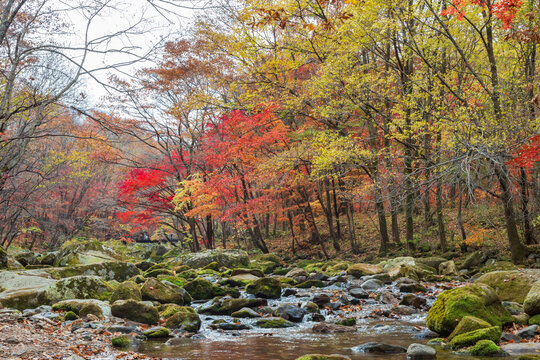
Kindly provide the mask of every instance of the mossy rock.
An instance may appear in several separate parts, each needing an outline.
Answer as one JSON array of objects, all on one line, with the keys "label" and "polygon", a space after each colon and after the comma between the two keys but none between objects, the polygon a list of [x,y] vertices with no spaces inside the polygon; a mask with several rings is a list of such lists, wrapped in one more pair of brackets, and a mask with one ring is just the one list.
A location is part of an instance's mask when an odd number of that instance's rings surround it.
[{"label": "mossy rock", "polygon": [[110,306],[107,302],[93,299],[74,299],[70,300],[66,300],[56,303],[52,305],[52,311],[71,311],[82,317],[84,317],[89,314],[95,315],[99,317],[106,316],[110,316],[111,314]]},{"label": "mossy rock", "polygon": [[188,283],[188,280],[177,276],[158,275],[157,279],[161,281],[166,281],[174,284],[180,287],[184,287],[184,285]]},{"label": "mossy rock", "polygon": [[141,290],[139,285],[132,281],[125,281],[118,286],[112,293],[110,300],[111,302],[115,302],[117,300],[126,300],[131,299],[140,301],[142,298]]},{"label": "mossy rock", "polygon": [[172,329],[180,329],[189,332],[195,333],[200,330],[201,325],[201,321],[198,315],[195,310],[189,307],[184,307],[180,308],[176,308],[174,314],[168,318],[165,324],[166,327]]},{"label": "mossy rock", "polygon": [[511,301],[523,304],[526,297],[533,285],[540,277],[540,270],[534,269],[529,270],[501,271],[491,272],[483,275],[476,280],[476,283],[482,283],[488,285],[494,289],[501,301]]},{"label": "mossy rock", "polygon": [[264,273],[260,270],[258,269],[254,269],[236,268],[238,269],[233,269],[230,274],[230,276],[234,276],[244,274],[250,274],[257,277],[262,278],[264,277]]},{"label": "mossy rock", "polygon": [[235,318],[258,318],[262,316],[251,308],[243,308],[231,314],[232,317]]},{"label": "mossy rock", "polygon": [[463,287],[447,290],[440,294],[428,313],[426,319],[426,324],[430,330],[434,331],[444,336],[449,335],[456,327],[463,317],[468,316],[473,316],[485,321],[493,325],[500,326],[513,320],[512,316],[503,306],[492,288],[484,284],[470,284]]},{"label": "mossy rock", "polygon": [[404,278],[404,277],[412,279],[418,281],[422,278],[424,272],[420,270],[411,265],[399,265],[392,268],[387,272],[393,281],[394,280],[400,278]]},{"label": "mossy rock", "polygon": [[213,284],[209,281],[201,278],[197,278],[185,284],[184,288],[191,296],[194,300],[206,300],[211,299],[215,297],[214,293],[217,286]]},{"label": "mossy rock", "polygon": [[114,302],[111,308],[112,315],[118,317],[123,318],[137,322],[148,324],[150,325],[157,324],[159,320],[159,315],[158,310],[154,307],[143,302],[138,301],[134,300],[119,300]]},{"label": "mossy rock", "polygon": [[209,250],[196,253],[180,254],[176,257],[184,262],[184,264],[193,268],[202,268],[213,262],[217,262],[219,267],[235,268],[249,265],[249,259],[248,255],[245,251],[231,250]]},{"label": "mossy rock", "polygon": [[466,350],[468,354],[475,356],[493,356],[499,354],[501,351],[498,345],[491,340],[480,340],[473,346]]},{"label": "mossy rock", "polygon": [[242,298],[238,299],[226,298],[217,298],[210,304],[199,308],[198,312],[201,314],[218,315],[230,315],[235,312],[245,307],[253,308],[267,305],[267,299],[248,299]]},{"label": "mossy rock", "polygon": [[356,324],[356,318],[352,317],[348,317],[350,318],[341,319],[337,321],[336,322],[337,325],[348,326],[355,326]]},{"label": "mossy rock", "polygon": [[492,326],[491,324],[483,320],[473,316],[464,316],[461,320],[456,327],[452,333],[448,336],[449,340],[453,339],[454,337],[458,335],[480,329],[487,328]]},{"label": "mossy rock", "polygon": [[183,305],[184,303],[184,299],[182,293],[173,287],[169,286],[154,278],[150,278],[142,285],[141,290],[142,300],[157,301],[163,304],[172,303]]},{"label": "mossy rock", "polygon": [[352,264],[348,269],[347,267],[347,274],[359,278],[363,276],[370,275],[378,274],[383,272],[383,268],[381,266],[377,265],[368,264],[362,263]]},{"label": "mossy rock", "polygon": [[141,271],[133,264],[126,262],[112,261],[93,264],[73,266],[65,268],[57,269],[59,268],[51,269],[51,275],[56,278],[65,278],[84,275],[89,276],[98,276],[106,281],[115,280],[121,282],[127,280],[132,277],[141,274]]},{"label": "mossy rock", "polygon": [[433,269],[438,269],[440,264],[444,262],[448,261],[448,259],[441,257],[434,256],[434,257],[419,258],[415,258],[415,265],[417,265],[421,264],[426,265]]},{"label": "mossy rock", "polygon": [[528,321],[528,325],[539,325],[540,327],[540,314],[537,314],[537,315],[530,317]]},{"label": "mossy rock", "polygon": [[253,268],[258,269],[265,274],[271,274],[278,266],[279,265],[274,262],[270,261],[258,261],[253,264],[249,264]]},{"label": "mossy rock", "polygon": [[258,297],[269,299],[279,299],[281,296],[281,284],[279,280],[275,278],[261,278],[246,286],[246,292],[254,295]]},{"label": "mossy rock", "polygon": [[453,349],[458,349],[466,347],[475,345],[478,341],[483,340],[490,340],[495,343],[499,343],[502,333],[502,329],[498,326],[492,326],[492,327],[480,329],[458,335],[453,338],[449,345]]},{"label": "mossy rock", "polygon": [[304,289],[308,289],[312,287],[321,288],[325,287],[326,285],[323,281],[317,280],[307,280],[295,286],[298,288]]},{"label": "mossy rock", "polygon": [[304,355],[296,359],[297,360],[350,360],[350,358],[345,356],[333,354],[332,355],[312,354],[307,354],[309,355]]},{"label": "mossy rock", "polygon": [[121,335],[123,336],[113,337],[111,340],[112,345],[117,348],[126,348],[130,347],[131,343],[131,342],[130,338],[126,335]]},{"label": "mossy rock", "polygon": [[540,281],[536,281],[531,288],[527,294],[523,303],[523,307],[525,312],[530,315],[533,316],[540,314]]},{"label": "mossy rock", "polygon": [[218,263],[214,261],[215,262],[212,262],[202,268],[204,270],[213,270],[217,272],[218,272],[220,267]]},{"label": "mossy rock", "polygon": [[84,317],[91,314],[96,316],[99,318],[103,317],[103,313],[102,309],[98,304],[94,303],[88,303],[83,305],[79,311],[79,316]]},{"label": "mossy rock", "polygon": [[72,311],[69,311],[64,314],[64,320],[69,321],[75,320],[79,318],[79,317],[76,313]]},{"label": "mossy rock", "polygon": [[481,273],[487,273],[497,271],[507,271],[518,270],[518,266],[517,266],[510,261],[495,261],[492,263],[488,263],[491,261],[487,260],[486,265],[482,267],[479,271]]},{"label": "mossy rock", "polygon": [[143,274],[145,278],[156,278],[161,275],[172,276],[174,276],[174,274],[171,270],[162,268],[158,268],[158,269],[149,270],[145,272]]},{"label": "mossy rock", "polygon": [[289,321],[282,318],[262,318],[256,321],[256,325],[261,328],[284,328],[293,327],[294,325],[293,323]]},{"label": "mossy rock", "polygon": [[147,338],[165,338],[169,337],[170,333],[169,329],[165,327],[154,327],[156,328],[151,328],[147,330],[143,333]]}]

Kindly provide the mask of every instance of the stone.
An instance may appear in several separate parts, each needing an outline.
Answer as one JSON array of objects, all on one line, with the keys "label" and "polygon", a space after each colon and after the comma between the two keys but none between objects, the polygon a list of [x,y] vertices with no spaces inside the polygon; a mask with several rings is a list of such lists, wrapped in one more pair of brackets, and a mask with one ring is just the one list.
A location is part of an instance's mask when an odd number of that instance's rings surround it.
[{"label": "stone", "polygon": [[474,356],[495,356],[500,354],[501,352],[500,348],[493,341],[489,340],[480,340],[473,346],[467,350],[467,353]]},{"label": "stone", "polygon": [[231,316],[234,318],[257,318],[261,317],[261,315],[252,309],[245,307],[247,308],[243,308],[237,311],[232,313]]},{"label": "stone", "polygon": [[384,304],[396,304],[398,303],[398,299],[395,295],[388,291],[383,291],[377,294],[377,300],[383,303]]},{"label": "stone", "polygon": [[172,303],[182,305],[184,304],[184,300],[182,294],[178,291],[172,287],[164,284],[160,281],[154,278],[150,278],[142,285],[141,290],[142,300],[157,301],[164,304]]},{"label": "stone", "polygon": [[190,295],[193,299],[198,300],[208,300],[214,298],[218,292],[216,288],[218,287],[209,281],[201,278],[197,278],[185,284],[184,288]]},{"label": "stone", "polygon": [[326,286],[326,285],[323,281],[319,280],[307,280],[295,286],[298,288],[304,289],[308,289],[313,287],[318,288],[322,288]]},{"label": "stone", "polygon": [[283,328],[292,327],[295,325],[290,321],[286,320],[282,318],[262,318],[256,321],[256,325],[261,328]]},{"label": "stone", "polygon": [[312,331],[316,333],[348,333],[355,332],[358,330],[354,327],[336,324],[321,322],[316,324],[312,327]]},{"label": "stone", "polygon": [[[249,264],[249,259],[248,255],[245,251],[231,250],[224,251],[216,250],[208,250],[195,253],[184,254],[180,254],[177,258],[183,261],[184,264],[195,269],[204,267],[213,262],[217,263],[219,267],[235,268],[242,267],[247,267]],[[166,253],[163,257],[168,257]]]},{"label": "stone", "polygon": [[152,327],[145,331],[144,330],[144,335],[148,338],[152,339],[153,338],[165,338],[169,337],[170,332],[168,328],[164,327]]},{"label": "stone", "polygon": [[475,330],[487,328],[491,327],[491,324],[481,319],[477,318],[473,316],[464,316],[454,330],[448,337],[449,340],[452,340],[455,336],[470,332]]},{"label": "stone", "polygon": [[525,298],[523,304],[524,311],[529,315],[534,316],[540,314],[540,279],[532,285]]},{"label": "stone", "polygon": [[478,251],[474,251],[467,256],[459,267],[459,269],[470,269],[482,265],[485,260],[485,256],[480,252]]},{"label": "stone", "polygon": [[372,275],[381,273],[384,271],[382,267],[378,265],[367,264],[363,263],[358,263],[350,266],[347,270],[347,274],[359,278],[366,275]]},{"label": "stone", "polygon": [[201,314],[218,315],[230,315],[235,312],[245,307],[253,308],[267,305],[267,299],[246,299],[218,298],[213,300],[210,304],[204,305],[197,311]]},{"label": "stone", "polygon": [[105,261],[107,262],[94,263],[92,264],[71,266],[64,268],[54,268],[47,270],[55,277],[60,278],[64,278],[83,275],[88,276],[97,276],[106,281],[115,280],[121,282],[125,281],[132,277],[140,274],[141,272],[135,265],[127,262],[113,261]]},{"label": "stone", "polygon": [[399,286],[399,291],[402,292],[411,293],[426,292],[427,288],[424,286],[418,283],[404,283]]},{"label": "stone", "polygon": [[239,275],[231,276],[230,278],[231,280],[236,281],[255,281],[259,279],[260,278],[256,276],[251,274],[237,274]]},{"label": "stone", "polygon": [[524,310],[522,305],[516,302],[508,301],[502,301],[502,305],[513,315],[518,315],[522,313],[523,313]]},{"label": "stone", "polygon": [[281,284],[279,280],[275,278],[261,278],[246,286],[246,292],[254,295],[258,297],[269,299],[279,299],[281,296]]},{"label": "stone", "polygon": [[439,265],[438,272],[440,275],[449,276],[455,276],[459,275],[455,264],[453,260],[449,260],[449,261],[444,262]]},{"label": "stone", "polygon": [[413,279],[417,281],[420,279],[423,274],[423,271],[413,266],[409,265],[399,265],[392,268],[386,273],[394,280],[399,278],[403,278],[405,277]]},{"label": "stone", "polygon": [[294,322],[301,322],[306,312],[305,310],[293,305],[288,304],[284,304],[282,305],[281,305],[275,310],[274,315],[285,319]]},{"label": "stone", "polygon": [[539,314],[531,317],[530,318],[528,321],[528,324],[531,325],[540,325],[540,314]]},{"label": "stone", "polygon": [[378,264],[379,266],[383,267],[383,271],[388,272],[392,269],[398,266],[404,265],[411,266],[415,266],[416,264],[416,260],[412,257],[395,257],[397,258],[390,259],[383,261]]},{"label": "stone", "polygon": [[320,307],[330,303],[331,299],[331,298],[329,295],[325,294],[317,294],[310,300],[314,303]]},{"label": "stone", "polygon": [[353,288],[349,290],[349,295],[350,295],[355,298],[360,299],[366,299],[369,297],[369,293],[367,292],[363,289],[359,287],[357,288]]},{"label": "stone", "polygon": [[448,259],[441,257],[428,257],[426,258],[416,258],[415,261],[416,264],[423,264],[428,266],[434,269],[438,269],[440,264],[444,262],[448,261]]},{"label": "stone", "polygon": [[404,353],[408,350],[401,346],[382,343],[372,342],[368,342],[352,348],[352,351],[356,353]]},{"label": "stone", "polygon": [[406,353],[407,359],[412,360],[429,360],[436,359],[436,350],[429,346],[416,343],[412,343],[407,349]]},{"label": "stone", "polygon": [[376,290],[384,286],[384,284],[380,281],[375,279],[372,279],[368,280],[361,285],[361,288],[365,290]]},{"label": "stone", "polygon": [[189,332],[194,333],[198,332],[200,328],[202,323],[200,317],[193,308],[187,307],[183,307],[176,309],[176,312],[170,317],[168,319],[165,324],[166,327],[172,329],[180,329]]},{"label": "stone", "polygon": [[[540,279],[540,269],[528,269],[524,270],[502,271],[491,272],[483,275],[476,280],[476,283],[482,283],[488,285],[493,288],[501,301],[512,301],[520,304],[524,304],[524,301],[532,287],[534,283]],[[540,281],[539,283],[539,292],[540,290]]]},{"label": "stone", "polygon": [[143,302],[134,300],[118,300],[112,304],[111,309],[112,315],[118,317],[150,325],[157,324],[159,320],[159,315],[158,310],[154,307]]},{"label": "stone", "polygon": [[130,346],[131,345],[131,341],[129,337],[126,335],[120,335],[122,336],[114,337],[111,340],[111,342],[114,347],[121,348],[126,348]]},{"label": "stone", "polygon": [[393,309],[391,309],[394,314],[402,315],[406,315],[405,316],[414,314],[416,312],[415,309],[412,308],[408,306],[403,305],[400,305],[396,306],[391,308]]},{"label": "stone", "polygon": [[308,302],[304,304],[302,308],[309,313],[318,313],[320,310],[319,306],[313,302]]},{"label": "stone", "polygon": [[64,300],[54,304],[52,307],[52,310],[57,311],[72,311],[79,315],[79,316],[83,317],[89,314],[93,314],[99,317],[105,316],[110,317],[112,313],[109,303],[107,302],[94,299],[72,299],[70,300]]},{"label": "stone", "polygon": [[118,286],[113,292],[110,299],[111,302],[115,302],[117,300],[126,300],[131,299],[141,301],[142,297],[141,290],[139,285],[132,281],[125,281]]},{"label": "stone", "polygon": [[411,306],[417,309],[419,309],[426,305],[427,300],[425,298],[412,294],[408,294],[404,295],[399,303],[400,305],[404,305]]},{"label": "stone", "polygon": [[481,340],[490,340],[496,343],[499,343],[502,333],[502,329],[498,326],[492,326],[492,327],[475,330],[461,334],[455,336],[451,341],[449,345],[453,349],[459,349],[465,347],[472,346]]},{"label": "stone", "polygon": [[523,339],[530,339],[535,337],[538,332],[539,325],[531,325],[529,326],[524,328],[518,331],[516,335]]},{"label": "stone", "polygon": [[540,354],[540,343],[511,343],[505,344],[500,346],[501,350],[505,351],[509,355],[515,357],[522,355],[529,354]]},{"label": "stone", "polygon": [[308,275],[304,269],[300,268],[294,268],[290,270],[285,276],[291,278],[295,278],[300,276],[307,277],[307,275]]},{"label": "stone", "polygon": [[264,273],[260,270],[256,269],[252,269],[236,268],[238,269],[233,269],[231,273],[231,276],[233,276],[245,274],[250,274],[258,278],[260,278],[264,277]]},{"label": "stone", "polygon": [[474,316],[493,325],[499,326],[513,321],[511,314],[503,307],[494,290],[486,284],[476,283],[467,285],[463,287],[446,290],[439,295],[431,308],[428,312],[426,319],[426,324],[430,330],[434,331],[444,336],[449,335],[455,328],[463,317],[468,316]]},{"label": "stone", "polygon": [[510,342],[520,342],[521,340],[522,339],[518,336],[512,333],[507,332],[503,332],[501,336],[501,341]]}]

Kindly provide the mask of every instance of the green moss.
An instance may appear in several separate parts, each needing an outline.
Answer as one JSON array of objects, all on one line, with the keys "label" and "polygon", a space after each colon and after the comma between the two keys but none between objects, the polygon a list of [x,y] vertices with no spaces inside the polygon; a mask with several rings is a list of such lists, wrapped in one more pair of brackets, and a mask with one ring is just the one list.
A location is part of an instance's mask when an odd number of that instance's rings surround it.
[{"label": "green moss", "polygon": [[257,320],[256,325],[261,328],[285,328],[294,326],[295,325],[291,322],[282,318],[265,318]]},{"label": "green moss", "polygon": [[110,297],[110,301],[113,302],[117,300],[125,300],[129,299],[138,300],[142,300],[141,290],[139,285],[132,281],[125,281],[118,286],[113,292]]},{"label": "green moss", "polygon": [[336,322],[336,324],[346,326],[355,326],[356,324],[356,318],[352,317],[350,317],[348,318],[342,319]]},{"label": "green moss", "polygon": [[528,320],[528,324],[531,325],[539,325],[540,327],[540,314],[538,314],[533,316]]},{"label": "green moss", "polygon": [[465,333],[480,329],[485,328],[491,327],[491,324],[485,321],[480,319],[473,316],[464,316],[454,330],[448,337],[450,340],[456,336]]},{"label": "green moss", "polygon": [[493,341],[489,340],[480,340],[472,347],[467,350],[468,353],[475,356],[489,356],[498,354],[500,352],[500,348]]},{"label": "green moss", "polygon": [[169,282],[181,287],[183,287],[188,281],[185,279],[180,277],[164,275],[159,275],[157,278],[158,280],[163,281],[169,281]]},{"label": "green moss", "polygon": [[441,338],[436,338],[428,340],[427,344],[430,345],[435,345],[439,346],[445,344],[447,341],[445,339]]},{"label": "green moss", "polygon": [[56,303],[52,305],[52,310],[55,311],[64,311],[78,313],[78,309],[72,304],[70,303],[63,302],[59,303]]},{"label": "green moss", "polygon": [[204,270],[208,270],[208,269],[216,271],[219,271],[219,265],[216,261],[212,262],[202,268]]},{"label": "green moss", "polygon": [[158,323],[159,319],[159,315],[158,311],[155,307],[151,306],[139,301],[131,300],[117,300],[111,307],[111,312],[113,316],[124,318],[134,321],[151,325]]},{"label": "green moss", "polygon": [[111,342],[114,347],[121,348],[126,348],[130,346],[131,345],[131,341],[128,336],[124,335],[116,337],[114,337],[112,338]]},{"label": "green moss", "polygon": [[496,271],[485,274],[475,281],[481,283],[488,285],[493,288],[501,301],[511,301],[523,304],[526,297],[537,278],[537,276],[532,276],[526,271],[514,270],[516,271]]},{"label": "green moss", "polygon": [[180,291],[178,291],[172,287],[164,284],[160,281],[153,278],[149,278],[143,285],[141,289],[142,300],[157,301],[164,304],[171,303],[182,305],[184,304],[184,300],[182,295]]},{"label": "green moss", "polygon": [[324,282],[319,280],[307,280],[295,286],[298,288],[307,289],[312,287],[321,288],[325,287],[326,286]]},{"label": "green moss", "polygon": [[489,328],[475,330],[473,331],[455,336],[449,344],[451,348],[456,349],[471,346],[475,344],[481,340],[490,340],[496,343],[499,342],[502,332],[501,328],[497,326],[493,326]]},{"label": "green moss", "polygon": [[183,307],[181,308],[176,308],[174,314],[166,321],[165,326],[171,329],[181,329],[186,331],[195,333],[199,330],[201,325],[201,321],[198,315],[195,310],[189,307]]},{"label": "green moss", "polygon": [[194,300],[208,300],[214,298],[219,288],[213,284],[209,281],[201,278],[197,278],[185,284],[184,288],[191,296]]},{"label": "green moss", "polygon": [[65,313],[64,318],[66,321],[70,321],[78,319],[79,317],[76,313],[72,311],[69,311]]},{"label": "green moss", "polygon": [[150,329],[144,332],[144,335],[148,338],[164,338],[168,337],[170,333],[169,329],[165,328],[166,327],[163,327],[155,329]]},{"label": "green moss", "polygon": [[281,296],[281,284],[279,280],[275,278],[261,278],[246,286],[246,292],[254,295],[258,297],[269,299],[279,299]]},{"label": "green moss", "polygon": [[444,336],[449,335],[455,328],[461,319],[466,316],[473,316],[488,322],[492,325],[500,326],[506,323],[512,322],[513,319],[509,312],[504,308],[494,292],[489,286],[482,284],[471,284],[466,286],[445,291],[439,295],[426,317],[426,324],[428,328]]}]

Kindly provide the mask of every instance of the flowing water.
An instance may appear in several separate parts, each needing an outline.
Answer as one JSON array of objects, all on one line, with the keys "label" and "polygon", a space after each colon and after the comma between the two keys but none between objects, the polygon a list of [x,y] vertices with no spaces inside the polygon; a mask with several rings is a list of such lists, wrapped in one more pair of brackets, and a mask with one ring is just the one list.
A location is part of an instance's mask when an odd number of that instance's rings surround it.
[{"label": "flowing water", "polygon": [[[372,315],[374,310],[392,309],[392,305],[383,304],[371,299],[363,301],[361,309],[357,308],[351,312],[324,310],[320,312],[326,316],[326,321],[331,322],[341,315],[357,317],[357,331],[353,333],[323,334],[311,332],[311,328],[317,323],[310,321],[310,316],[306,315],[303,321],[292,328],[278,329],[261,329],[254,326],[250,330],[232,331],[211,330],[208,326],[213,320],[222,319],[231,321],[231,317],[200,315],[203,322],[200,332],[192,337],[179,339],[174,345],[169,345],[162,341],[144,341],[136,350],[149,356],[170,359],[197,360],[293,360],[303,355],[312,353],[345,355],[353,359],[377,360],[382,359],[406,359],[406,354],[377,354],[355,353],[351,348],[370,341],[407,347],[412,343],[425,343],[426,339],[422,336],[425,332],[425,311],[419,311],[413,315],[389,318]],[[269,301],[269,306],[274,308],[282,304],[297,304],[304,303],[318,293],[334,294],[345,290],[347,283],[319,290],[301,290],[297,295]],[[462,360],[481,359],[486,360],[491,358],[459,355],[439,349],[437,358],[441,360],[458,359]],[[427,296],[429,307],[433,302],[439,289],[434,286],[429,288],[431,296]],[[243,324],[252,325],[257,319],[239,319]],[[389,285],[383,290],[399,294],[394,286]],[[193,308],[198,308],[202,304],[194,304]]]}]

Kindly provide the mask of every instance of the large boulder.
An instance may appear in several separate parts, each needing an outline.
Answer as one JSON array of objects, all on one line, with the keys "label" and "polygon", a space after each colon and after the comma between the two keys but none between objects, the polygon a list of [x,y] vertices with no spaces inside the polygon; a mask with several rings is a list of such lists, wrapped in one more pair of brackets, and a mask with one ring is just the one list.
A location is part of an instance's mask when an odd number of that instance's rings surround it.
[{"label": "large boulder", "polygon": [[198,309],[199,314],[220,315],[230,315],[235,312],[245,307],[254,308],[267,305],[267,299],[246,299],[242,298],[238,299],[228,298],[217,298],[212,301],[209,305],[205,305]]},{"label": "large boulder", "polygon": [[238,268],[249,266],[249,259],[248,254],[244,251],[227,251],[209,250],[207,251],[202,251],[197,253],[183,254],[178,255],[185,265],[189,266],[192,268],[202,268],[213,262],[217,263],[219,267]]},{"label": "large boulder", "polygon": [[[100,278],[95,276],[77,276],[56,281],[32,276],[21,276],[29,281],[28,287],[18,288],[13,288],[0,293],[0,302],[6,307],[16,308],[20,310],[30,308],[34,308],[43,305],[51,305],[62,300],[73,299],[98,299],[112,291],[113,287]],[[9,284],[11,286],[22,279],[18,278]],[[43,284],[34,284],[36,280],[42,280]]]},{"label": "large boulder", "polygon": [[64,300],[57,303],[53,304],[52,309],[56,311],[60,310],[65,311],[72,311],[76,314],[80,316],[85,316],[90,313],[87,309],[97,309],[97,311],[92,311],[91,313],[99,317],[103,316],[110,317],[112,313],[111,312],[111,308],[108,302],[98,300],[94,299],[73,299],[71,300]]},{"label": "large boulder", "polygon": [[125,281],[118,286],[113,292],[110,299],[111,302],[115,302],[117,300],[126,300],[131,299],[141,301],[142,297],[140,286],[133,281]]},{"label": "large boulder", "polygon": [[414,258],[412,257],[399,257],[391,259],[390,259],[380,262],[378,265],[382,267],[385,272],[387,272],[397,266],[404,265],[411,266],[415,266],[416,262]]},{"label": "large boulder", "polygon": [[498,326],[491,326],[493,327],[479,329],[475,330],[455,336],[449,344],[451,348],[456,349],[475,345],[478,341],[483,340],[490,340],[495,343],[499,343],[502,333],[502,329]]},{"label": "large boulder", "polygon": [[159,314],[158,310],[154,307],[143,302],[134,300],[118,300],[112,304],[111,309],[112,315],[118,317],[127,319],[133,321],[150,325],[157,324],[159,320]]},{"label": "large boulder", "polygon": [[206,300],[211,299],[217,296],[218,291],[217,286],[213,284],[209,281],[201,278],[197,278],[184,285],[184,289],[190,294],[193,299],[198,300]]},{"label": "large boulder", "polygon": [[350,266],[347,270],[347,274],[351,275],[355,277],[359,278],[366,275],[372,275],[381,273],[384,271],[382,267],[378,265],[367,264],[363,263],[358,263]]},{"label": "large boulder", "polygon": [[484,274],[475,281],[478,283],[482,283],[488,285],[493,288],[502,301],[512,301],[522,304],[534,283],[540,279],[540,269],[528,269],[526,270],[502,271],[496,271]]},{"label": "large boulder", "polygon": [[258,297],[269,299],[279,299],[281,296],[281,284],[279,280],[275,278],[261,278],[248,285],[246,288],[246,292],[254,295]]},{"label": "large boulder", "polygon": [[57,269],[50,269],[49,271],[54,277],[63,278],[79,275],[98,276],[107,281],[114,280],[121,282],[140,274],[141,272],[134,264],[116,261],[108,261],[99,263],[84,265],[73,266]]},{"label": "large boulder", "polygon": [[174,329],[180,329],[189,332],[195,333],[200,330],[201,325],[201,321],[198,315],[195,310],[189,307],[179,307],[175,309],[174,314],[168,318],[165,325],[167,328]]},{"label": "large boulder", "polygon": [[463,287],[447,290],[440,294],[428,313],[426,319],[426,324],[430,330],[434,331],[444,336],[449,335],[456,327],[462,318],[466,316],[473,316],[485,321],[493,325],[499,326],[513,321],[511,314],[504,308],[492,287],[479,283],[477,284],[470,284]]},{"label": "large boulder", "polygon": [[184,299],[182,293],[176,289],[169,285],[167,285],[160,281],[154,278],[150,278],[142,285],[141,290],[142,300],[157,301],[164,304],[172,303],[182,305],[184,304]]},{"label": "large boulder", "polygon": [[523,306],[524,310],[528,315],[533,316],[540,314],[540,280],[535,282],[529,291],[524,301]]},{"label": "large boulder", "polygon": [[458,275],[457,269],[455,264],[453,260],[449,260],[440,264],[438,270],[439,275],[452,276]]}]

